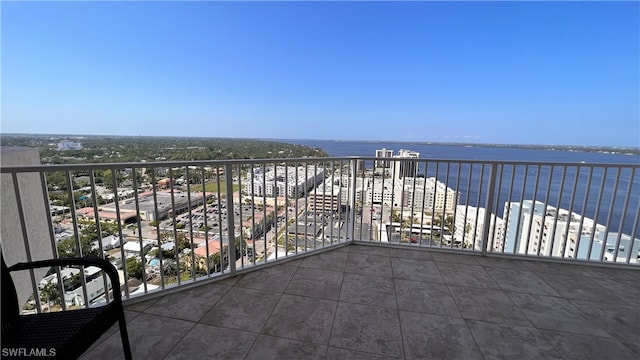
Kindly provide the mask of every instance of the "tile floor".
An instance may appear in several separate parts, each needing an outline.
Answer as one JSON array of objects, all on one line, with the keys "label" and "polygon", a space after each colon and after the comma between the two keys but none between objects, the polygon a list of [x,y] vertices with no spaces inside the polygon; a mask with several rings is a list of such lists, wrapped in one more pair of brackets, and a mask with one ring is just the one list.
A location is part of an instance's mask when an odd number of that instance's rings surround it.
[{"label": "tile floor", "polygon": [[[128,306],[126,312],[134,359],[581,359],[640,359],[640,271],[461,255],[353,244],[345,247]],[[123,359],[119,331],[114,328],[83,355],[83,359]]]}]

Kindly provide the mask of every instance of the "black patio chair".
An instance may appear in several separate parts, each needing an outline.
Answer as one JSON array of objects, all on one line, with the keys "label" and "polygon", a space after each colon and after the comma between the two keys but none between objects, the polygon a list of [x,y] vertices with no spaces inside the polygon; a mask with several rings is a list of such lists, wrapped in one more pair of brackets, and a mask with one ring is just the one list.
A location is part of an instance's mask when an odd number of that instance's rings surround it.
[{"label": "black patio chair", "polygon": [[[114,324],[118,321],[125,358],[132,359],[120,289],[118,273],[112,264],[105,260],[97,258],[66,258],[36,261],[16,264],[8,268],[2,256],[2,280],[1,289],[2,327],[1,334],[2,350],[3,355],[15,354],[18,358],[23,356],[32,358],[35,353],[54,359],[77,359]],[[10,272],[44,267],[67,266],[96,266],[100,268],[108,275],[112,285],[113,293],[113,300],[104,306],[93,307],[74,310],[23,315],[19,313],[19,306],[16,291]],[[65,298],[61,294],[62,302]]]}]

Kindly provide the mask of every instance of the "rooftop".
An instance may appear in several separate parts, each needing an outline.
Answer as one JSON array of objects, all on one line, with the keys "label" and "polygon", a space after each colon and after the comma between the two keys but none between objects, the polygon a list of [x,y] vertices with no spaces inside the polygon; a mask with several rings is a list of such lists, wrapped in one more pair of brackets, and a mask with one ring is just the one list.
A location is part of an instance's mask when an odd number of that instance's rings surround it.
[{"label": "rooftop", "polygon": [[[459,254],[414,248],[405,249],[356,243],[284,262],[192,287],[184,287],[175,292],[164,291],[160,297],[142,296],[143,301],[129,300],[126,307],[129,334],[134,358],[177,359],[398,359],[497,359],[640,359],[640,286],[638,270]],[[114,327],[84,355],[82,359],[111,359],[123,357],[118,329]]]}]

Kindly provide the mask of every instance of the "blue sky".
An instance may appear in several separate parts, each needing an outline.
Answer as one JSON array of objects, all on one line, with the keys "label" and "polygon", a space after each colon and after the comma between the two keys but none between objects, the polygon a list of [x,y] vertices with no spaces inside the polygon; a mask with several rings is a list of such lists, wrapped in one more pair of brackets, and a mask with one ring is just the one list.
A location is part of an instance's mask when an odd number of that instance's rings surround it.
[{"label": "blue sky", "polygon": [[119,2],[1,2],[2,133],[18,133],[326,139],[623,146],[640,147],[640,3],[634,2]]}]

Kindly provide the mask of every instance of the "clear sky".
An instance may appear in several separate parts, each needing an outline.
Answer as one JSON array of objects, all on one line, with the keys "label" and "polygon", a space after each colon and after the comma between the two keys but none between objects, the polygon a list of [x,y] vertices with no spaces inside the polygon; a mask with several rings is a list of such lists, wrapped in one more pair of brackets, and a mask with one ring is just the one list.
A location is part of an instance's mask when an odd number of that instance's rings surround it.
[{"label": "clear sky", "polygon": [[69,134],[380,140],[530,144],[626,146],[640,147],[640,2],[124,2],[1,2],[1,132]]}]

